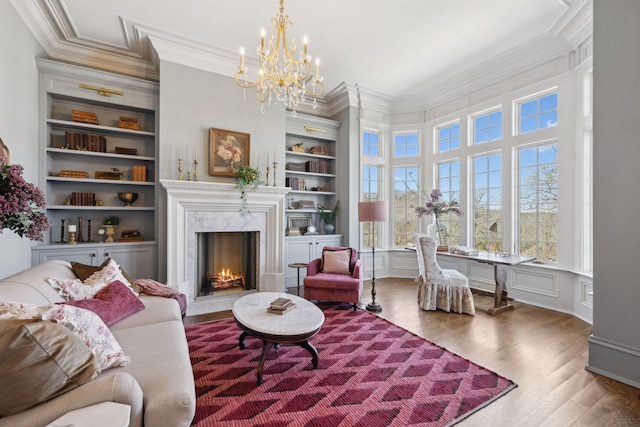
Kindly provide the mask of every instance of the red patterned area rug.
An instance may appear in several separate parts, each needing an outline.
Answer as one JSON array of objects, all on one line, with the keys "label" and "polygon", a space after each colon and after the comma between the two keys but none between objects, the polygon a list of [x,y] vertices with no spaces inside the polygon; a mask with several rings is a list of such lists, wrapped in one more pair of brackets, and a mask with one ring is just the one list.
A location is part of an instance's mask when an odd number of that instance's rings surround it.
[{"label": "red patterned area rug", "polygon": [[517,386],[513,382],[364,310],[331,306],[323,309],[326,319],[321,331],[311,341],[319,353],[319,369],[313,369],[309,352],[299,346],[284,346],[272,350],[265,363],[262,385],[256,386],[256,370],[262,347],[260,340],[247,336],[245,350],[239,349],[238,340],[241,331],[232,318],[186,327],[197,395],[196,414],[192,425],[201,427],[234,426],[288,427],[387,426],[443,426],[452,425],[500,397]]}]

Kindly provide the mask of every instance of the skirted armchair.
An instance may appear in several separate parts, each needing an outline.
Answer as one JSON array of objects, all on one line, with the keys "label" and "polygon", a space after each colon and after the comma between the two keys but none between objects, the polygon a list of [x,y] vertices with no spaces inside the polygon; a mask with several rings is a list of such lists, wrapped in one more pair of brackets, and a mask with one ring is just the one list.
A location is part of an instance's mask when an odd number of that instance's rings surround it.
[{"label": "skirted armchair", "polygon": [[340,247],[328,247],[323,248],[322,257],[311,261],[307,266],[307,275],[304,279],[304,297],[309,300],[314,300],[352,303],[355,310],[363,290],[363,275],[362,260],[358,259],[356,248]]},{"label": "skirted armchair", "polygon": [[419,276],[415,279],[418,286],[418,304],[424,310],[432,310],[441,309],[447,312],[453,311],[459,313],[465,313],[475,316],[475,309],[473,296],[468,283],[468,278],[458,271],[450,269],[441,269],[437,262],[436,253],[436,241],[429,236],[421,234],[415,234],[415,240],[419,270]]}]

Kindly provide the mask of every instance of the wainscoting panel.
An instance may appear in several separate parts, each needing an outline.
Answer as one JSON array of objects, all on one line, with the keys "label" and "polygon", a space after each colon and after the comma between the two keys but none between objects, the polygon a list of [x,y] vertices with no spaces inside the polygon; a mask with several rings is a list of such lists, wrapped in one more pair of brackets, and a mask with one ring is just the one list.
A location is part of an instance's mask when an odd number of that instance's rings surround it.
[{"label": "wainscoting panel", "polygon": [[557,275],[534,273],[530,271],[521,271],[514,268],[512,271],[512,283],[511,288],[532,293],[555,297],[558,297]]}]

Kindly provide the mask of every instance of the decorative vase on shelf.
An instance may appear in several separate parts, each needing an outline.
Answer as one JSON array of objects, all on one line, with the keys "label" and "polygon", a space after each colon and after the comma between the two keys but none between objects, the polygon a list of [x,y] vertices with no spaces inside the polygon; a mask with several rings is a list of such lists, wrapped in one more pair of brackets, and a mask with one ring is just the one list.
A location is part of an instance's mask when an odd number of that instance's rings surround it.
[{"label": "decorative vase on shelf", "polygon": [[107,237],[105,241],[106,242],[114,242],[114,240],[113,236],[115,235],[115,230],[116,226],[112,225],[103,225],[104,230],[105,229]]},{"label": "decorative vase on shelf", "polygon": [[335,229],[335,225],[333,224],[325,224],[324,227],[325,234],[334,234]]}]

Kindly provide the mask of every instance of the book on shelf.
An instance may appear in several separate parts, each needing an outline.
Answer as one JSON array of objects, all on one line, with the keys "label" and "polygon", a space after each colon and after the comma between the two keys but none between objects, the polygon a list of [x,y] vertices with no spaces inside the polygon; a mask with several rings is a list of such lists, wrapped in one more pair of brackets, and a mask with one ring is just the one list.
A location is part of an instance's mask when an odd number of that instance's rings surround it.
[{"label": "book on shelf", "polygon": [[270,306],[267,310],[267,312],[275,314],[282,315],[292,310],[296,307],[296,304],[294,303],[293,303],[287,307],[288,308],[282,310],[274,309],[273,310]]},{"label": "book on shelf", "polygon": [[98,120],[97,115],[94,113],[77,110],[71,110],[72,116],[72,121],[77,122],[93,124],[98,125]]},{"label": "book on shelf", "polygon": [[144,182],[148,181],[147,180],[147,167],[143,165],[133,165],[133,181]]},{"label": "book on shelf", "polygon": [[280,297],[270,303],[270,307],[271,309],[280,310],[284,309],[293,304],[293,301],[288,298]]}]

